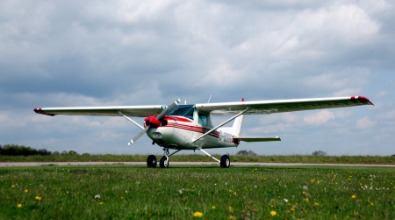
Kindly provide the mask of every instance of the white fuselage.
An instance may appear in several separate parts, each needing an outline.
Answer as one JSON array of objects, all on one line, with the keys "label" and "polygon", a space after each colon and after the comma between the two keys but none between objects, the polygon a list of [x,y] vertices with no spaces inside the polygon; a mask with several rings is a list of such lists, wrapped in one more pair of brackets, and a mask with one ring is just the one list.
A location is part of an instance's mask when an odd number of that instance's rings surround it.
[{"label": "white fuselage", "polygon": [[153,142],[163,147],[174,149],[185,149],[193,150],[199,148],[216,148],[233,147],[237,147],[239,143],[235,141],[233,135],[224,131],[225,129],[220,128],[212,132],[195,142],[194,141],[201,136],[207,132],[212,128],[210,127],[205,127],[198,123],[197,120],[192,120],[186,117],[182,116],[166,116],[165,119],[167,122],[156,128],[150,128],[146,134],[153,140]]}]

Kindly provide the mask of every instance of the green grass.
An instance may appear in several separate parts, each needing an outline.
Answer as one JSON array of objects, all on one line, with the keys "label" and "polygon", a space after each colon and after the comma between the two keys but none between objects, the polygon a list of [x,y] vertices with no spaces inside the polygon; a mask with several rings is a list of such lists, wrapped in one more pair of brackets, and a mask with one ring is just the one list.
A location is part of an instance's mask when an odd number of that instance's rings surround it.
[{"label": "green grass", "polygon": [[[395,156],[322,156],[300,155],[293,155],[281,156],[277,155],[271,156],[239,156],[231,155],[231,162],[270,162],[293,163],[337,163],[360,164],[395,164]],[[119,162],[132,161],[141,162],[146,161],[148,155],[92,155],[85,154],[81,155],[61,155],[53,156],[55,155],[47,156],[0,156],[0,162],[70,162],[77,161],[81,162],[92,161],[104,161]],[[171,157],[171,161],[213,161],[212,159],[204,155],[197,153],[198,154],[184,155],[175,155]],[[213,155],[220,159],[221,155]],[[158,160],[160,158],[158,154],[157,156]]]},{"label": "green grass", "polygon": [[69,166],[61,167],[55,166],[33,167],[0,167],[0,219],[193,219],[194,212],[202,212],[202,219],[360,219],[395,219],[395,173],[393,168],[365,167],[256,167],[234,167],[223,169],[213,166],[172,167],[167,169],[152,169],[140,166],[113,165],[112,166]]}]

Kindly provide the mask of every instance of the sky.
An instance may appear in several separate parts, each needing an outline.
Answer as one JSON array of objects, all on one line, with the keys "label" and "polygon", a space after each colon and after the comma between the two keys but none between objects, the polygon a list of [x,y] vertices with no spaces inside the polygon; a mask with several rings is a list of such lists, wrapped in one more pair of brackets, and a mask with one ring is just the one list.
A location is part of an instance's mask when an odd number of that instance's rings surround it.
[{"label": "sky", "polygon": [[[224,0],[203,1],[153,0],[140,1],[122,0],[101,1],[21,0],[0,0],[0,144],[19,144],[52,151],[74,150],[79,153],[102,154],[162,154],[162,149],[152,144],[148,137],[144,137],[131,147],[126,143],[139,132],[139,128],[121,117],[58,116],[52,117],[34,114],[33,107],[51,107],[170,104],[178,98],[189,103],[206,103],[212,94],[211,102],[223,102],[245,100],[265,100],[364,95],[376,105],[361,107],[246,116],[242,131],[244,135],[281,136],[282,142],[258,143],[243,143],[237,148],[208,150],[212,153],[234,154],[240,150],[251,150],[259,154],[272,155],[307,154],[321,149],[329,155],[395,155],[395,28],[395,2],[387,0],[337,0],[331,1],[299,0],[238,1]],[[219,123],[227,118],[215,118],[214,122]],[[143,118],[135,118],[142,123]]]}]

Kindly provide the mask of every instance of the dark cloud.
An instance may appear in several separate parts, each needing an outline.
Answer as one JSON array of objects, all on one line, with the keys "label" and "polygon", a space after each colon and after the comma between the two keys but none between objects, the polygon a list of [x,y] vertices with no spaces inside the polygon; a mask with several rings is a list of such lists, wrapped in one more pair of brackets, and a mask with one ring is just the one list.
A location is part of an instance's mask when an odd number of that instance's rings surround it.
[{"label": "dark cloud", "polygon": [[[113,1],[109,2],[83,1],[1,1],[0,6],[0,96],[2,103],[0,110],[0,139],[7,142],[18,142],[41,146],[70,147],[66,139],[80,150],[87,149],[95,151],[91,146],[102,146],[97,152],[106,152],[106,147],[115,142],[120,152],[128,152],[123,145],[137,130],[117,120],[97,118],[80,119],[64,124],[67,120],[33,115],[32,108],[40,106],[167,104],[178,98],[186,99],[188,103],[206,102],[211,94],[213,101],[234,101],[243,97],[249,100],[358,95],[373,97],[378,106],[372,110],[355,109],[346,123],[337,115],[323,127],[318,128],[305,123],[302,119],[306,115],[300,115],[298,121],[288,121],[280,116],[269,124],[247,121],[245,127],[252,127],[254,133],[265,132],[265,126],[278,131],[281,136],[289,136],[291,141],[267,145],[288,148],[292,141],[303,154],[303,134],[310,133],[318,139],[310,143],[325,147],[326,137],[319,136],[320,132],[340,135],[350,127],[358,125],[369,137],[384,135],[393,130],[376,115],[391,115],[389,108],[395,104],[388,97],[393,94],[394,47],[393,14],[394,6],[390,1],[341,1],[321,2],[307,1],[254,1],[250,2],[224,1],[205,1],[193,2],[171,1]],[[343,146],[352,143],[356,145],[379,145],[388,146],[392,142],[379,139],[361,141],[361,130],[349,129],[347,135],[327,144]],[[60,128],[81,126],[79,132],[65,131]],[[40,132],[44,123],[52,133]],[[353,148],[343,153],[353,154],[358,152]],[[29,132],[30,128],[37,128],[33,136]],[[269,149],[269,153],[288,152]],[[24,134],[18,136],[12,134],[17,130]],[[91,126],[90,121],[97,121],[98,126]],[[6,130],[12,124],[21,126]],[[388,153],[388,148],[378,153]],[[146,139],[143,145],[150,145]],[[14,118],[22,118],[14,123]]]}]

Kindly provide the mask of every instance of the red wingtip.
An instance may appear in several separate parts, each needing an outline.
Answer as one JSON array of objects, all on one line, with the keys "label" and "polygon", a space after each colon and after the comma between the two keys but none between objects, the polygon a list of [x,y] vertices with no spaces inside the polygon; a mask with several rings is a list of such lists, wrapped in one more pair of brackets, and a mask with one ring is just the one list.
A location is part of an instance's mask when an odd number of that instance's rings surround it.
[{"label": "red wingtip", "polygon": [[362,96],[358,96],[358,100],[364,104],[371,105],[375,106],[374,105],[367,97]]},{"label": "red wingtip", "polygon": [[55,114],[50,114],[46,113],[41,109],[43,108],[34,108],[34,112],[40,114],[51,116],[55,116]]},{"label": "red wingtip", "polygon": [[353,102],[360,103],[364,105],[371,105],[375,106],[374,105],[367,97],[363,96],[354,96],[352,97],[351,98],[351,99]]},{"label": "red wingtip", "polygon": [[40,108],[34,108],[34,112],[37,113],[41,113],[42,111],[42,109]]}]

